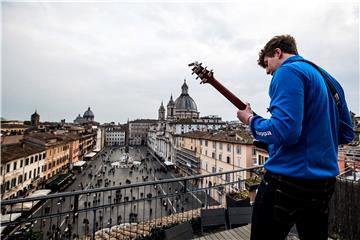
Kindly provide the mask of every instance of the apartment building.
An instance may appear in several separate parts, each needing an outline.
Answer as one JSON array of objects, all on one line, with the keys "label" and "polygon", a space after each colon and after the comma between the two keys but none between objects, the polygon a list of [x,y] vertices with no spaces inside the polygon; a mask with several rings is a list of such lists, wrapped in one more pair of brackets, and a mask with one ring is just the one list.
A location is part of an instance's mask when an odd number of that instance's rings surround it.
[{"label": "apartment building", "polygon": [[45,167],[46,151],[44,147],[23,143],[15,143],[17,144],[2,145],[1,154],[1,173],[0,177],[1,191],[1,199],[6,199],[18,197],[25,195],[30,191],[38,187],[43,183],[44,177]]},{"label": "apartment building", "polygon": [[135,146],[136,145],[146,145],[147,143],[147,138],[149,129],[151,125],[155,124],[159,120],[151,119],[136,119],[138,120],[130,121],[129,124],[129,145]]},{"label": "apartment building", "polygon": [[55,135],[50,133],[44,133],[33,133],[30,135],[25,135],[23,140],[27,143],[31,144],[45,148],[46,154],[45,164],[44,169],[44,179],[48,179],[52,177],[61,172],[65,172],[70,166],[70,144],[68,140],[60,136]]}]

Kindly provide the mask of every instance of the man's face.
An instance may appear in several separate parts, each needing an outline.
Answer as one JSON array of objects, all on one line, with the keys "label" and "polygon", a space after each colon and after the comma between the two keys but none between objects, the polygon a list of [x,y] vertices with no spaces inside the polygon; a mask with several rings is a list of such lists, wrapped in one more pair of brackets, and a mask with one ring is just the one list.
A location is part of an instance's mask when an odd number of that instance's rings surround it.
[{"label": "man's face", "polygon": [[277,69],[282,63],[280,60],[281,54],[281,49],[279,53],[278,49],[276,49],[273,57],[266,56],[264,57],[264,61],[265,65],[266,73],[269,74],[273,75],[274,73]]}]

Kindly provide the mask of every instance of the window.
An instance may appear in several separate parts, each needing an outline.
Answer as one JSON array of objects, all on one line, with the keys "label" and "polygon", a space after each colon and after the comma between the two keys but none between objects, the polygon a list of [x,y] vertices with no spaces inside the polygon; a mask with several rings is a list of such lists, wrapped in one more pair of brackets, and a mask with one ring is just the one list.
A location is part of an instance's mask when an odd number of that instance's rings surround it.
[{"label": "window", "polygon": [[5,190],[9,190],[10,188],[10,182],[8,181],[6,182],[5,183]]},{"label": "window", "polygon": [[258,155],[258,163],[259,165],[263,165],[264,164],[265,160],[264,156],[260,155]]},{"label": "window", "polygon": [[13,178],[11,181],[11,188],[15,187],[16,185],[16,178]]},{"label": "window", "polygon": [[200,139],[200,145],[202,145],[202,139]]},{"label": "window", "polygon": [[212,152],[212,158],[215,159],[215,152]]},{"label": "window", "polygon": [[39,161],[38,160],[38,155],[36,155],[35,158],[35,162]]},{"label": "window", "polygon": [[216,173],[216,168],[214,167],[212,167],[212,173]]},{"label": "window", "polygon": [[18,178],[18,183],[21,184],[23,180],[23,176],[21,174]]},{"label": "window", "polygon": [[10,164],[7,164],[6,167],[6,173],[9,173],[10,171]]},{"label": "window", "polygon": [[222,161],[222,154],[219,154],[219,160]]},{"label": "window", "polygon": [[25,166],[29,165],[29,158],[26,158],[25,162]]},{"label": "window", "polygon": [[237,165],[240,166],[240,162],[241,158],[239,156],[237,159]]},{"label": "window", "polygon": [[213,142],[213,148],[216,149],[216,142]]},{"label": "window", "polygon": [[222,143],[220,141],[219,145],[219,149],[222,150]]},{"label": "window", "polygon": [[46,155],[46,153],[43,153],[43,159],[45,159]]},{"label": "window", "polygon": [[30,159],[30,163],[31,165],[34,161],[34,159],[32,155]]},{"label": "window", "polygon": [[38,167],[38,172],[37,170],[39,176],[40,172],[40,167]]},{"label": "window", "polygon": [[229,144],[227,144],[227,151],[230,152],[231,152],[231,145]]},{"label": "window", "polygon": [[226,181],[229,182],[231,181],[231,177],[230,173],[227,173],[226,176]]},{"label": "window", "polygon": [[205,141],[205,145],[207,148],[208,144],[208,141],[206,139]]},{"label": "window", "polygon": [[254,147],[252,147],[252,155],[255,156],[256,154],[256,148]]},{"label": "window", "polygon": [[29,179],[30,179],[32,174],[32,170],[30,170],[29,173],[28,177],[29,175]]},{"label": "window", "polygon": [[241,146],[237,146],[236,149],[237,154],[241,154]]},{"label": "window", "polygon": [[17,166],[17,162],[14,162],[13,165],[13,170],[16,170]]},{"label": "window", "polygon": [[206,161],[205,166],[206,171],[208,171],[208,163]]},{"label": "window", "polygon": [[27,173],[25,173],[24,176],[24,181],[28,180],[27,179]]},{"label": "window", "polygon": [[230,163],[230,156],[227,156],[226,160],[229,165]]},{"label": "window", "polygon": [[36,169],[34,169],[33,176],[34,179],[36,176]]}]

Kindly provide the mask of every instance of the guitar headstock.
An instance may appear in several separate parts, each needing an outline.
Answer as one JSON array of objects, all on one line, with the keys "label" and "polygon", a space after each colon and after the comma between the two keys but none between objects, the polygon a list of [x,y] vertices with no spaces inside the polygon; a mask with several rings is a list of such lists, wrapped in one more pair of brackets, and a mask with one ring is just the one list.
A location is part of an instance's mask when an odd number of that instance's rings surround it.
[{"label": "guitar headstock", "polygon": [[206,83],[210,83],[214,80],[213,71],[214,70],[207,70],[207,67],[203,67],[202,64],[203,63],[198,63],[197,61],[189,64],[187,65],[190,67],[192,67],[192,74],[194,74],[194,72],[197,76],[196,79],[200,78],[201,80],[200,84]]}]

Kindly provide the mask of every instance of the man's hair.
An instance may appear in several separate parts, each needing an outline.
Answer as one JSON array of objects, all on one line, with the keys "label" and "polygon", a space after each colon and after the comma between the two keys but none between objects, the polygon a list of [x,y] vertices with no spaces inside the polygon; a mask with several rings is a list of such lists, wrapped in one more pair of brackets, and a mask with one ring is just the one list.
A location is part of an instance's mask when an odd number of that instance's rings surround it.
[{"label": "man's hair", "polygon": [[278,48],[282,50],[285,53],[298,55],[298,53],[295,39],[290,35],[280,35],[272,38],[259,53],[258,65],[259,65],[264,68],[266,67],[264,60],[265,57],[273,57],[275,54],[275,49]]}]

